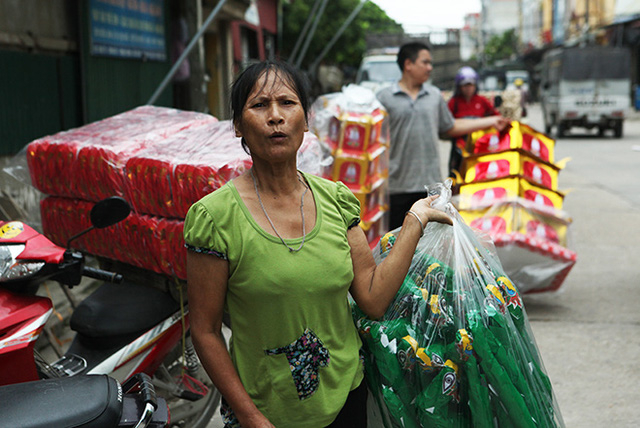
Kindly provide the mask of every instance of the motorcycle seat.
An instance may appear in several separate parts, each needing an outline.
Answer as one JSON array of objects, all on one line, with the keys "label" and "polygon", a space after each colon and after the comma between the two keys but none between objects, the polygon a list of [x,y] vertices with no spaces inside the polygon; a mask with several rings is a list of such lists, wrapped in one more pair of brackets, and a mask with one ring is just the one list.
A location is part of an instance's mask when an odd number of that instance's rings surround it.
[{"label": "motorcycle seat", "polygon": [[179,304],[167,293],[153,287],[132,283],[124,282],[120,284],[105,283],[77,306],[72,315],[70,322],[70,328],[83,336],[91,339],[104,338],[115,338],[144,332],[179,310]]},{"label": "motorcycle seat", "polygon": [[116,380],[105,375],[88,375],[72,377],[41,380],[4,386],[0,387],[0,419],[3,426],[10,427],[36,428],[47,427],[80,427],[111,428],[118,425],[122,412],[122,389]]}]

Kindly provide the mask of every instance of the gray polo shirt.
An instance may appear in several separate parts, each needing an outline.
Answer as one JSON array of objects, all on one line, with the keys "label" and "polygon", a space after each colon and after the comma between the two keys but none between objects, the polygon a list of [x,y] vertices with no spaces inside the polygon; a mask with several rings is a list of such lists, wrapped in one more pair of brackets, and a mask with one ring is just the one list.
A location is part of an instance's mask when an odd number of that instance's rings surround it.
[{"label": "gray polo shirt", "polygon": [[438,88],[430,84],[424,84],[415,101],[396,84],[383,89],[377,93],[377,97],[389,114],[390,134],[389,190],[391,194],[424,192],[424,186],[442,181],[440,169],[439,146],[439,135],[448,131],[454,126],[454,119],[447,106]]}]

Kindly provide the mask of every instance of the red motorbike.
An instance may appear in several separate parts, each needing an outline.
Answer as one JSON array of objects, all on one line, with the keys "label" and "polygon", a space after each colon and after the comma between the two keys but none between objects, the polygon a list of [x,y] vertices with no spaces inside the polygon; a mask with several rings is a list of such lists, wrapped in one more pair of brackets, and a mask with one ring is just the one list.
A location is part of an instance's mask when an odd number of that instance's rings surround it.
[{"label": "red motorbike", "polygon": [[[79,375],[106,374],[122,383],[137,373],[147,373],[151,378],[158,395],[166,399],[170,410],[173,426],[205,427],[218,407],[220,396],[201,366],[191,343],[188,331],[188,307],[179,303],[169,293],[145,284],[123,281],[122,276],[113,272],[86,266],[84,255],[80,252],[60,247],[23,222],[0,222],[0,385],[12,384],[42,379],[71,377]],[[40,285],[47,280],[56,281],[68,287],[78,285],[84,276],[106,281],[75,308],[70,320],[70,327],[76,334],[66,353],[58,361],[48,362],[35,350],[35,344],[53,310],[50,298],[35,295]],[[69,242],[96,228],[106,228],[126,218],[131,210],[123,198],[113,197],[97,203],[90,213],[92,227],[73,236]]]}]

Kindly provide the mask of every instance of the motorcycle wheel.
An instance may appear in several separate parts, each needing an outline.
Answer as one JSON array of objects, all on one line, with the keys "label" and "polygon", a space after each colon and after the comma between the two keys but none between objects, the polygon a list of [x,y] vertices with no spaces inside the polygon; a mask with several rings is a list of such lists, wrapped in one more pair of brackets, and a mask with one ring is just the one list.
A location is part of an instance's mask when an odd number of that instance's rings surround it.
[{"label": "motorcycle wheel", "polygon": [[[221,395],[212,383],[199,361],[196,375],[191,375],[208,387],[208,393],[203,397],[195,401],[180,398],[175,394],[175,390],[178,386],[175,380],[181,373],[183,369],[182,354],[182,343],[178,343],[167,356],[162,364],[153,376],[153,381],[156,389],[156,393],[167,401],[171,417],[170,427],[189,428],[206,428],[214,415],[220,404]],[[192,346],[190,335],[187,335],[187,347]],[[193,357],[197,358],[194,352]]]}]

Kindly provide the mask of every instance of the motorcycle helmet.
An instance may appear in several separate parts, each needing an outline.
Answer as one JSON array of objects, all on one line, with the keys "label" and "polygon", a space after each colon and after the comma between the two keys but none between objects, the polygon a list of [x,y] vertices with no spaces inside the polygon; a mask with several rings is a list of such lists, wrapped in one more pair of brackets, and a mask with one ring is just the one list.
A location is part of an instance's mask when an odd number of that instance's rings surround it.
[{"label": "motorcycle helmet", "polygon": [[455,77],[455,82],[456,88],[470,83],[477,85],[478,79],[478,74],[473,68],[468,66],[463,66],[465,67],[460,68],[457,73]]},{"label": "motorcycle helmet", "polygon": [[516,78],[514,81],[514,83],[516,87],[520,87],[524,84],[524,80],[521,78]]}]

